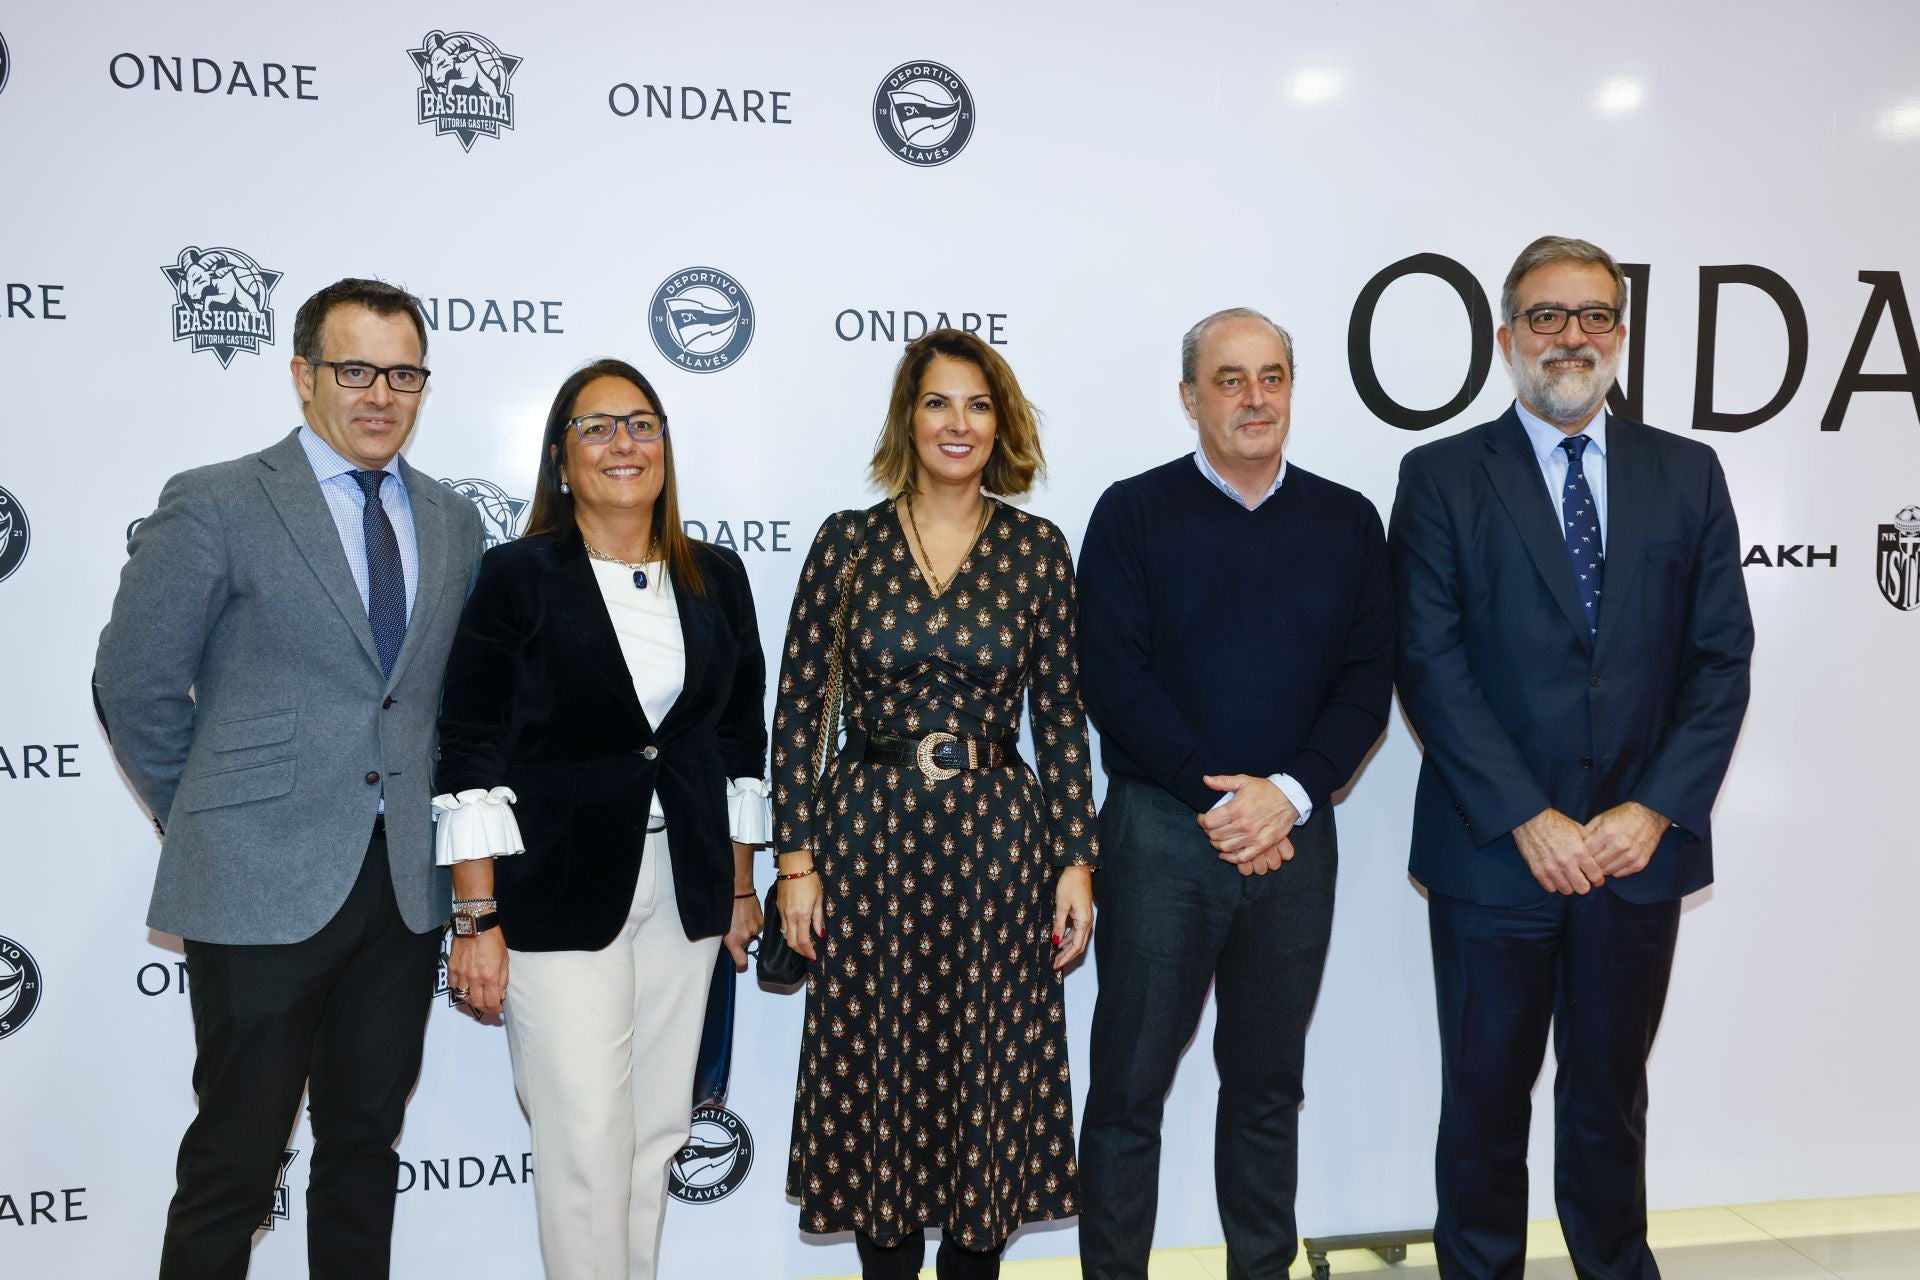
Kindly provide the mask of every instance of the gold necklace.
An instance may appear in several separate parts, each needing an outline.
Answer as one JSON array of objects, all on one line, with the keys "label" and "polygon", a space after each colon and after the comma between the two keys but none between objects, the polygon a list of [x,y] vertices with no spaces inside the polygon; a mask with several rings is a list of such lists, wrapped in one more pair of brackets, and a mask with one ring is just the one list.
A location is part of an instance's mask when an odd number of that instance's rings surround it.
[{"label": "gold necklace", "polygon": [[915,549],[922,563],[924,574],[930,586],[932,595],[936,598],[941,595],[970,557],[972,546],[978,542],[987,525],[991,511],[990,500],[983,496],[980,520],[960,560],[953,571],[944,581],[933,572],[932,562],[925,549],[918,531],[911,500],[907,504],[907,518]]},{"label": "gold necklace", "polygon": [[649,562],[654,548],[648,547],[648,558],[636,563],[628,562],[601,551],[585,540],[584,535],[582,539],[584,547],[591,559],[619,565],[632,571],[633,575],[633,583],[636,589],[645,589],[648,584],[648,576],[644,567]]}]

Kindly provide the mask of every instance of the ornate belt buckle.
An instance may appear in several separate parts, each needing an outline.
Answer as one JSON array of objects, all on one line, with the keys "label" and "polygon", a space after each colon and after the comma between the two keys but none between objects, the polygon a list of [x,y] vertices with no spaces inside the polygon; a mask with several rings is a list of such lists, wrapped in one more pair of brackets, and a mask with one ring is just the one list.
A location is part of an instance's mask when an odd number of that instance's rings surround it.
[{"label": "ornate belt buckle", "polygon": [[952,733],[938,732],[925,735],[917,745],[915,755],[917,766],[927,780],[932,782],[943,781],[956,776],[959,770],[940,766],[934,762],[934,753],[941,745],[956,742],[958,737]]}]

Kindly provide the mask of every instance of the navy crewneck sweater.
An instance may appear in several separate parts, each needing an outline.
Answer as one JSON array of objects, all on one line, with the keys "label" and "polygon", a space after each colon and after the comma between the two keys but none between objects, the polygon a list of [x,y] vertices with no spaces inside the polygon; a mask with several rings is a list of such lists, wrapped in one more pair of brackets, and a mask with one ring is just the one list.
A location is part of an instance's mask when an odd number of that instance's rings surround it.
[{"label": "navy crewneck sweater", "polygon": [[1203,783],[1204,775],[1288,773],[1304,787],[1317,811],[1346,784],[1384,728],[1391,701],[1394,615],[1382,524],[1365,496],[1290,464],[1280,490],[1250,512],[1202,476],[1191,454],[1112,485],[1099,500],[1086,530],[1078,576],[1083,697],[1102,738],[1102,763],[1110,775],[1157,785],[1202,812],[1221,796]]}]

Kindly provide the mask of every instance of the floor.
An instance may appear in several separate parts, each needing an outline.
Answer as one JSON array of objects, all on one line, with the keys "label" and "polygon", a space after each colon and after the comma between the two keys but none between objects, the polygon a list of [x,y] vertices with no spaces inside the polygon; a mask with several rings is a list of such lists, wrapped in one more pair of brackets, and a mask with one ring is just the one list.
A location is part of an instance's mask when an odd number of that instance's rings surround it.
[{"label": "floor", "polygon": [[[1920,1193],[1869,1198],[1786,1202],[1658,1212],[1650,1215],[1649,1237],[1657,1252],[1663,1280],[1920,1280]],[[1329,1256],[1331,1277],[1370,1276],[1377,1280],[1438,1280],[1432,1247],[1409,1246],[1405,1261],[1390,1265],[1368,1251],[1338,1252]],[[1226,1280],[1224,1248],[1157,1251],[1150,1265],[1150,1280]],[[1556,1223],[1535,1222],[1530,1229],[1528,1280],[1575,1280]],[[1079,1280],[1079,1264],[1070,1258],[1005,1264],[1002,1280]],[[1292,1270],[1296,1278],[1311,1274],[1304,1253]],[[931,1267],[921,1273],[923,1280],[934,1280]]]}]

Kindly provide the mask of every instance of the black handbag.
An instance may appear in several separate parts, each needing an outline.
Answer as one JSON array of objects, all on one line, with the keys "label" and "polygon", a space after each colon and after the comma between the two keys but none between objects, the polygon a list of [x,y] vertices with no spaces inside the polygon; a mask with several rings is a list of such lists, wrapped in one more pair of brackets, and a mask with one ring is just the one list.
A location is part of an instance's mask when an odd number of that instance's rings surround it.
[{"label": "black handbag", "polygon": [[[839,735],[840,710],[844,691],[843,650],[851,573],[866,549],[864,540],[843,563],[836,577],[837,600],[827,674],[815,753],[809,758],[813,766],[811,785],[814,813],[819,813],[821,792]],[[780,987],[794,987],[806,977],[808,961],[788,944],[781,927],[777,879],[767,892],[763,916],[763,929],[756,953],[756,975],[763,984]]]},{"label": "black handbag", "polygon": [[788,944],[781,928],[777,897],[778,881],[767,890],[763,919],[763,930],[756,949],[756,976],[761,983],[778,987],[794,987],[806,978],[808,961]]}]

